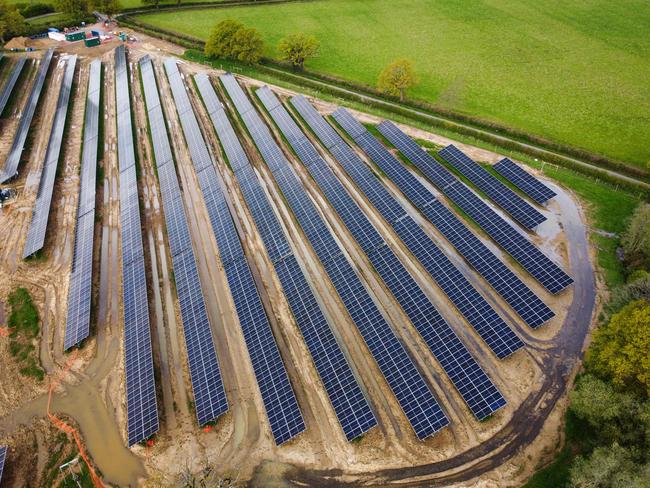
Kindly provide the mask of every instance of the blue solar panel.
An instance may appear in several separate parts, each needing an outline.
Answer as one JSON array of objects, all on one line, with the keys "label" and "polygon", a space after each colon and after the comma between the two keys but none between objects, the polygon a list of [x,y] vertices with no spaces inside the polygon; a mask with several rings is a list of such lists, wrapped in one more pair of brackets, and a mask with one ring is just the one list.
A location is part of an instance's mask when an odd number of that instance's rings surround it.
[{"label": "blue solar panel", "polygon": [[[485,404],[481,399],[476,403],[471,403],[484,397],[503,398],[487,375],[427,297],[346,190],[314,147],[268,87],[263,87],[256,92],[283,134],[315,180],[329,201],[364,251],[377,271],[423,337],[430,337],[427,343],[432,351],[472,410],[479,417],[485,413]],[[469,321],[498,357],[505,357],[523,346],[522,342],[494,311],[488,305],[489,316],[466,314]],[[447,288],[451,290],[451,282]]]},{"label": "blue solar panel", "polygon": [[[534,277],[553,294],[571,284],[572,279],[476,195],[441,166],[436,160],[390,122],[385,120],[377,128],[387,138],[445,194],[475,221]],[[438,201],[415,177],[405,170],[401,165],[379,141],[366,131],[354,139],[370,157],[379,166],[395,181],[399,181],[398,186],[425,215],[430,202]],[[334,114],[338,122],[348,128],[358,131],[358,127],[362,127],[345,109],[340,109]],[[518,310],[512,302],[510,303],[526,321],[526,312]],[[391,163],[391,168],[385,169],[387,162]],[[540,310],[539,316],[548,315]],[[492,272],[499,276],[495,268]]]},{"label": "blue solar panel", "polygon": [[279,223],[255,175],[247,157],[207,76],[198,74],[195,79],[204,102],[231,166],[234,170],[243,194],[275,269],[292,312],[304,338],[343,430],[348,440],[353,440],[377,424],[376,420],[356,380],[352,371],[331,330],[304,275],[295,258]]},{"label": "blue solar panel", "polygon": [[72,263],[72,271],[68,293],[68,299],[64,350],[71,348],[87,338],[89,334],[92,284],[92,267],[95,208],[95,199],[99,109],[101,70],[101,60],[96,60],[91,63],[86,105],[83,146],[82,150],[80,188],[77,212],[77,224],[75,228],[75,245]]},{"label": "blue solar panel", "polygon": [[0,446],[0,484],[1,482],[6,458],[7,448],[6,446]]},{"label": "blue solar panel", "polygon": [[158,431],[159,427],[153,364],[149,314],[142,239],[133,139],[126,53],[123,45],[115,49],[115,92],[118,109],[117,130],[118,140],[120,212],[123,289],[124,339],[127,406],[127,433],[129,446],[147,439]]},{"label": "blue solar panel", "polygon": [[[190,152],[205,201],[208,213],[235,306],[264,403],[276,444],[280,445],[305,430],[304,421],[270,325],[249,267],[216,172],[201,134],[194,112],[189,108],[181,116],[184,135],[194,134],[193,141],[190,145]],[[172,60],[168,60],[165,65],[171,83],[173,95],[180,108],[191,106],[187,93],[180,77],[176,63]],[[203,166],[206,160],[210,162],[210,166]]]},{"label": "blue solar panel", "polygon": [[532,229],[547,219],[547,218],[477,163],[463,153],[453,145],[449,145],[438,153],[448,162],[471,182],[527,229]]},{"label": "blue solar panel", "polygon": [[27,58],[23,56],[24,57],[19,58],[12,70],[7,81],[3,87],[0,93],[0,116],[1,116],[13,92],[13,89],[20,75],[27,60]]},{"label": "blue solar panel", "polygon": [[549,188],[536,178],[527,172],[508,158],[504,158],[493,166],[496,171],[540,205],[544,205],[547,201],[556,196],[555,192]]},{"label": "blue solar panel", "polygon": [[60,88],[55,115],[52,125],[44,162],[42,166],[38,192],[28,231],[26,242],[23,254],[23,258],[30,256],[43,248],[49,216],[56,172],[60,156],[64,130],[68,111],[68,106],[77,58],[76,56],[70,56],[67,61],[63,81]]},{"label": "blue solar panel", "polygon": [[449,421],[424,380],[345,257],[341,252],[315,207],[289,167],[288,162],[266,126],[247,100],[246,96],[232,74],[219,77],[236,107],[262,156],[271,170],[280,189],[327,272],[333,284],[397,398],[419,439],[426,438],[447,425]]},{"label": "blue solar panel", "polygon": [[21,115],[19,125],[11,148],[3,169],[0,173],[0,184],[16,176],[26,140],[36,108],[37,107],[54,51],[53,49],[49,49],[41,60],[37,75],[28,99]]}]

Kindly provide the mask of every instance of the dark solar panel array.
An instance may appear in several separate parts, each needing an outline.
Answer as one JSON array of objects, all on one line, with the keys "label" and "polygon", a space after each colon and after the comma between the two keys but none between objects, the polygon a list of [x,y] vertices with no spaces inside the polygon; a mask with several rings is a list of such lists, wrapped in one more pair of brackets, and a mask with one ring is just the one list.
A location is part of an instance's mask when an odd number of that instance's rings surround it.
[{"label": "dark solar panel array", "polygon": [[303,96],[293,97],[291,102],[306,122],[339,162],[372,204],[391,226],[399,237],[430,274],[449,298],[468,321],[486,341],[499,357],[503,358],[523,346],[522,342],[485,299],[423,230],[388,191],[341,137],[309,103]]},{"label": "dark solar panel array", "polygon": [[55,114],[52,125],[44,162],[42,166],[38,192],[33,211],[23,254],[23,259],[35,253],[43,248],[48,223],[55,178],[59,160],[68,110],[68,106],[76,66],[77,56],[70,56],[67,60],[63,80],[61,85]]},{"label": "dark solar panel array", "polygon": [[[368,133],[362,137],[357,137],[356,141],[369,155],[372,159],[438,229],[470,264],[510,305],[530,327],[538,327],[554,316],[554,312],[467,227],[461,220],[441,202],[432,195],[416,177],[404,169],[402,165],[378,140]],[[390,122],[386,121],[377,126],[381,133],[415,164],[423,165],[423,160],[432,159],[428,154]],[[434,162],[436,166],[431,165],[430,177],[442,190],[459,181],[448,172]],[[356,158],[352,150],[348,149],[344,151]],[[333,129],[325,124],[334,134]]]},{"label": "dark solar panel array", "polygon": [[6,446],[0,446],[0,484],[1,482],[6,458],[7,448]]},{"label": "dark solar panel array", "polygon": [[[120,204],[120,212],[123,288],[125,363],[128,425],[127,424],[128,446],[147,439],[158,431],[159,426],[153,365],[146,280],[136,173],[129,90],[129,75],[124,45],[115,49],[115,85],[117,116]],[[183,279],[176,275],[177,282]]]},{"label": "dark solar panel array", "polygon": [[19,125],[11,148],[3,169],[0,173],[0,184],[16,176],[27,136],[42,90],[48,71],[54,51],[53,49],[48,49],[40,63],[36,78],[26,104],[20,118]]},{"label": "dark solar panel array", "polygon": [[[146,57],[140,64],[146,100],[161,192],[163,196],[163,204],[176,282],[176,286],[182,318],[197,420],[199,425],[203,425],[219,417],[228,410],[228,403],[217,357],[212,332],[201,286],[195,255],[193,249],[168,136],[156,83],[153,63]],[[175,95],[176,91],[174,80],[170,79]]]},{"label": "dark solar panel array", "polygon": [[449,145],[438,153],[448,162],[471,182],[527,229],[532,229],[546,220],[546,217],[477,163],[453,145]]},{"label": "dark solar panel array", "polygon": [[288,162],[266,126],[232,75],[223,75],[221,79],[262,156],[273,173],[274,177],[342,300],[389,384],[418,437],[424,439],[447,425],[449,421],[423,378],[400,342],[361,282],[354,270],[330,233],[315,207],[289,167]]},{"label": "dark solar panel array", "polygon": [[[557,293],[574,282],[563,270],[546,256],[495,211],[465,185],[456,178],[425,151],[389,121],[384,121],[378,127],[379,131],[393,144],[418,168],[453,202],[457,205],[524,268],[548,290],[552,293]],[[382,148],[376,150],[391,154],[373,137],[369,133],[366,139],[375,140],[374,146]]]},{"label": "dark solar panel array", "polygon": [[239,182],[240,187],[277,274],[292,312],[313,358],[317,370],[327,392],[340,424],[348,440],[354,439],[376,425],[377,421],[365,398],[343,353],[340,348],[296,259],[247,157],[237,137],[225,111],[206,75],[196,75],[195,80],[229,162]]},{"label": "dark solar panel array", "polygon": [[514,185],[540,205],[544,205],[547,201],[556,196],[556,193],[545,185],[540,181],[508,158],[504,158],[493,166],[496,171]]},{"label": "dark solar panel array", "polygon": [[0,93],[0,116],[1,116],[13,92],[13,89],[22,71],[24,66],[27,61],[27,57],[20,57],[14,66],[9,76],[7,81],[3,87]]},{"label": "dark solar panel array", "polygon": [[[324,194],[364,251],[372,264],[411,320],[470,408],[479,418],[489,412],[490,405],[485,399],[504,400],[488,376],[425,294],[363,212],[355,202],[318,152],[268,87],[257,90],[257,95],[268,110],[284,136],[320,187]],[[488,320],[477,320],[483,317],[470,317],[477,331],[498,357],[505,357],[523,346],[522,342],[490,307],[491,314]]]},{"label": "dark solar panel array", "polygon": [[[217,175],[215,167],[211,164],[201,169],[201,164],[195,164],[196,173],[203,193],[212,227],[239,319],[275,441],[279,445],[289,440],[305,430],[304,421],[270,325],[248,264]],[[196,134],[196,146],[189,148],[193,161],[211,160],[178,70],[175,60],[167,60],[165,64],[172,87],[174,99],[178,101],[179,114],[186,136],[192,133]],[[181,107],[186,107],[185,112],[180,112]]]},{"label": "dark solar panel array", "polygon": [[66,326],[64,344],[64,350],[71,348],[89,336],[92,283],[92,269],[95,205],[96,174],[101,80],[101,61],[97,59],[91,63],[88,85],[80,176],[80,187],[77,212],[77,224],[75,228],[75,242],[68,298]]}]

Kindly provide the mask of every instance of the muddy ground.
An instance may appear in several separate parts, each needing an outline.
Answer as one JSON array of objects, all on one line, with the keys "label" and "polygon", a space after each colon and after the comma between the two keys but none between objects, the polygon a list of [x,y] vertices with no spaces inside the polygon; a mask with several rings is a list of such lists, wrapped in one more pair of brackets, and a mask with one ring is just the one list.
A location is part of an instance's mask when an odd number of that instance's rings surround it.
[{"label": "muddy ground", "polygon": [[[10,486],[37,485],[47,478],[47,466],[58,441],[57,432],[47,420],[47,386],[51,378],[59,379],[50,410],[66,416],[81,434],[86,448],[108,486],[171,486],[185,470],[199,472],[208,466],[240,485],[264,486],[364,484],[368,485],[456,483],[460,486],[518,486],[558,448],[566,393],[576,369],[596,305],[592,250],[586,239],[584,216],[574,195],[554,184],[559,196],[543,211],[549,219],[530,238],[572,273],[576,285],[554,297],[528,276],[518,273],[556,312],[556,317],[538,331],[529,330],[506,305],[388,180],[384,183],[450,258],[530,345],[502,362],[495,358],[434,282],[331,157],[320,147],[330,166],[451,325],[479,359],[509,402],[487,422],[476,422],[396,302],[298,160],[285,148],[288,158],[363,280],[417,363],[452,421],[451,426],[422,443],[416,438],[348,314],[290,212],[269,171],[227,103],[237,130],[327,317],[376,413],[380,425],[355,443],[346,442],[233,175],[224,160],[218,140],[190,77],[198,71],[217,76],[219,72],[186,62],[180,67],[204,136],[210,150],[307,426],[306,432],[278,448],[274,443],[210,224],[162,64],[164,57],[182,53],[176,46],[136,33],[138,42],[129,43],[130,87],[138,158],[140,203],[161,429],[150,445],[125,449],[126,407],[122,334],[119,204],[119,170],[117,165],[113,57],[114,41],[97,50],[59,45],[59,55],[73,51],[80,56],[70,121],[56,183],[45,249],[39,260],[20,260],[38,183],[62,70],[54,62],[32,129],[32,143],[14,183],[19,197],[0,212],[0,301],[16,286],[28,287],[43,319],[38,353],[49,378],[42,382],[22,377],[8,351],[8,340],[0,335],[0,442],[11,446],[6,468]],[[184,340],[146,116],[136,62],[147,53],[153,60],[200,274],[202,286],[231,410],[208,430],[196,427]],[[94,257],[93,318],[91,338],[76,352],[65,355],[62,350],[78,188],[79,155],[89,63],[96,57],[103,59],[103,147],[100,151]],[[20,94],[9,116],[1,120],[0,156],[5,157],[26,95]],[[404,127],[409,134],[441,145],[452,141],[420,130]],[[458,144],[480,161],[495,162],[497,154]],[[479,231],[480,237],[508,263],[509,259]],[[335,107],[319,101],[316,106],[327,115]],[[249,89],[260,85],[255,80],[241,79]],[[376,122],[376,118],[356,112],[363,121]],[[216,79],[214,85],[222,100],[227,100]],[[283,99],[293,93],[273,87]]]}]

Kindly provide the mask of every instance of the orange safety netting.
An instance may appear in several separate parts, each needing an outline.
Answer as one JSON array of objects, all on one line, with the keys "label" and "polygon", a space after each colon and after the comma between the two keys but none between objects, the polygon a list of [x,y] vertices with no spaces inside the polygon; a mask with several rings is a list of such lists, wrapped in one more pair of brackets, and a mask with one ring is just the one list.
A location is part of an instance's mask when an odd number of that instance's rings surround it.
[{"label": "orange safety netting", "polygon": [[62,371],[56,377],[51,379],[50,383],[47,407],[47,416],[54,425],[62,431],[69,435],[72,435],[74,439],[80,454],[87,466],[93,483],[96,488],[105,488],[105,486],[100,478],[96,473],[86,453],[80,438],[77,432],[74,428],[63,421],[50,412],[50,406],[54,389],[60,382],[63,376],[70,368],[77,354],[77,350],[75,350],[66,363]]}]

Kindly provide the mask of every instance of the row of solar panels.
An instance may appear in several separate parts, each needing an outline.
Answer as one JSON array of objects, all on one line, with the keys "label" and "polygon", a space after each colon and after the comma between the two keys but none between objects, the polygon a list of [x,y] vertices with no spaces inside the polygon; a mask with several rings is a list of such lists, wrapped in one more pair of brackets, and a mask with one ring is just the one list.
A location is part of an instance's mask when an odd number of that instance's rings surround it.
[{"label": "row of solar panels", "polygon": [[146,439],[158,431],[159,427],[152,354],[147,291],[138,194],[129,88],[129,73],[124,45],[115,50],[115,88],[117,115],[118,153],[119,165],[120,211],[123,289],[124,337],[127,409],[127,433],[129,446]]},{"label": "row of solar panels", "polygon": [[64,351],[82,342],[89,334],[92,288],[93,246],[95,217],[96,170],[99,132],[99,123],[102,65],[100,60],[96,60],[91,63],[89,77],[85,113],[80,175],[80,188],[77,207],[77,223],[75,227],[74,251],[68,298]]},{"label": "row of solar panels", "polygon": [[6,446],[0,446],[0,484],[2,481],[2,477],[6,458],[6,454],[8,449]]},{"label": "row of solar panels", "polygon": [[50,133],[44,161],[41,170],[38,192],[31,219],[23,254],[24,259],[34,254],[43,248],[49,217],[55,178],[61,153],[64,131],[68,112],[68,108],[77,59],[77,56],[69,56],[66,61],[66,66],[58,97],[56,110]]},{"label": "row of solar panels", "polygon": [[[147,105],[149,122],[151,131],[169,241],[189,363],[190,377],[194,394],[194,404],[198,421],[201,426],[215,419],[227,410],[228,406],[201,286],[198,271],[176,173],[171,149],[156,83],[153,65],[149,58],[143,58],[140,63],[140,67]],[[170,77],[171,88],[175,90],[174,78]]]},{"label": "row of solar panels", "polygon": [[21,74],[24,67],[27,62],[27,58],[23,56],[15,63],[9,76],[0,93],[0,116],[1,116],[13,92],[13,90]]},{"label": "row of solar panels", "polygon": [[[377,421],[356,380],[353,372],[335,338],[304,273],[300,267],[279,222],[249,161],[247,156],[207,75],[196,75],[195,80],[227,159],[237,178],[243,195],[271,260],[291,310],[304,339],[340,424],[348,440],[354,439],[376,425]],[[281,403],[275,406],[276,411],[285,406]]]},{"label": "row of solar panels", "polygon": [[37,74],[26,104],[22,112],[18,128],[10,151],[3,168],[0,172],[0,184],[14,177],[17,173],[23,150],[35,111],[39,101],[42,90],[49,68],[53,54],[53,49],[49,49],[45,54],[40,63]]}]

